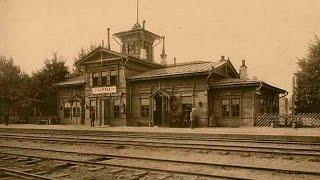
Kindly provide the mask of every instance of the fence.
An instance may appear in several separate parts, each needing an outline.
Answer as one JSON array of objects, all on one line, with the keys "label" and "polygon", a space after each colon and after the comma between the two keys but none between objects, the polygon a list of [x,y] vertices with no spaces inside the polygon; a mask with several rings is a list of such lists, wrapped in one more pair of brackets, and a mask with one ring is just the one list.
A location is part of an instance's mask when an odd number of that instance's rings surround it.
[{"label": "fence", "polygon": [[320,113],[304,113],[292,115],[282,114],[277,114],[265,113],[257,118],[256,121],[256,126],[282,127],[308,127],[315,128],[320,127]]}]

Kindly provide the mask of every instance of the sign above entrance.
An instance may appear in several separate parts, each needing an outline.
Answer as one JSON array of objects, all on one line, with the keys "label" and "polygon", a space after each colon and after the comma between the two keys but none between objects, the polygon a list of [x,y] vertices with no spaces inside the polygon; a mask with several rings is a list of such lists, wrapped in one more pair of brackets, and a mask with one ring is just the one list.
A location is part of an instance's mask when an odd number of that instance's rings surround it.
[{"label": "sign above entrance", "polygon": [[116,86],[111,86],[107,87],[102,87],[92,88],[92,94],[101,94],[112,93],[116,93]]}]

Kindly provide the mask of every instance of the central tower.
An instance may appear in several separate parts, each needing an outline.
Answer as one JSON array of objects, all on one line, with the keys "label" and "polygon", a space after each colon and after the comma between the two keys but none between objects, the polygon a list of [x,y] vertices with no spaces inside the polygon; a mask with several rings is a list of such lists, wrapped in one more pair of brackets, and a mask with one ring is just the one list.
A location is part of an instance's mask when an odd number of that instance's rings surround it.
[{"label": "central tower", "polygon": [[125,54],[131,55],[137,58],[138,58],[152,62],[154,61],[154,50],[153,45],[155,41],[161,38],[160,36],[153,33],[149,31],[145,30],[145,22],[143,22],[143,26],[142,26],[137,22],[132,28],[131,30],[115,33],[114,35],[121,40],[122,44],[121,52]]},{"label": "central tower", "polygon": [[137,58],[151,62],[154,62],[154,42],[157,40],[161,40],[161,37],[158,35],[146,30],[145,27],[145,21],[143,21],[143,26],[140,25],[138,17],[138,0],[137,1],[137,21],[130,30],[116,33],[115,32],[114,36],[120,39],[122,44],[121,52],[125,54],[131,55]]}]

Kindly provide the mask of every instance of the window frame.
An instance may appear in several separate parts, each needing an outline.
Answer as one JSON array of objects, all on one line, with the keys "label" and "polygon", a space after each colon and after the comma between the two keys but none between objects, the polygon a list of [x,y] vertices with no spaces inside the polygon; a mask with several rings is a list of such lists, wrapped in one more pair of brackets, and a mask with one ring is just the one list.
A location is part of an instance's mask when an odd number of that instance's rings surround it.
[{"label": "window frame", "polygon": [[[95,86],[99,86],[99,72],[92,72],[92,86],[97,87]],[[98,76],[95,76],[96,75]]]},{"label": "window frame", "polygon": [[[232,98],[230,99],[231,101],[231,116],[234,117],[240,117],[240,111],[241,113],[240,108],[240,98]],[[235,110],[234,107],[234,106],[238,106],[238,109],[235,111]],[[235,103],[234,105],[234,101],[237,100],[238,100],[238,103]],[[237,115],[235,115],[235,114],[236,111],[237,112]]]},{"label": "window frame", "polygon": [[81,106],[79,101],[75,102],[73,102],[72,110],[73,112],[72,111],[73,117],[80,117],[81,113]]},{"label": "window frame", "polygon": [[70,118],[71,116],[71,106],[70,102],[65,102],[64,105],[64,118]]},{"label": "window frame", "polygon": [[108,78],[109,74],[108,71],[101,71],[101,85],[104,86],[104,85],[108,86],[109,85]]},{"label": "window frame", "polygon": [[[143,117],[150,117],[150,99],[148,98],[140,98],[140,116]],[[144,102],[147,102],[147,104],[143,104],[143,100],[147,100]]]},{"label": "window frame", "polygon": [[[222,99],[221,102],[221,115],[224,117],[230,117],[231,113],[230,100],[231,99]],[[222,103],[225,102],[224,101],[229,103],[226,104]],[[225,113],[225,112],[228,112],[227,116]],[[224,108],[224,107],[228,107],[228,108]],[[228,109],[228,111],[226,110]]]},{"label": "window frame", "polygon": [[[110,78],[109,85],[112,86],[116,86],[118,83],[118,77],[117,70],[115,69],[111,69],[110,72]],[[114,72],[115,72],[115,74],[111,73]]]},{"label": "window frame", "polygon": [[[226,98],[221,98],[220,105],[220,107],[221,117],[228,118],[238,118],[242,116],[241,111],[241,97],[224,97]],[[229,110],[228,116],[227,114],[224,114],[224,109],[222,109],[226,106],[227,106]],[[225,105],[224,106],[223,101],[227,101],[229,103]],[[237,100],[238,100],[238,104],[235,103],[233,102]],[[237,109],[233,106],[238,106],[238,109]],[[237,114],[234,113],[237,112]]]}]

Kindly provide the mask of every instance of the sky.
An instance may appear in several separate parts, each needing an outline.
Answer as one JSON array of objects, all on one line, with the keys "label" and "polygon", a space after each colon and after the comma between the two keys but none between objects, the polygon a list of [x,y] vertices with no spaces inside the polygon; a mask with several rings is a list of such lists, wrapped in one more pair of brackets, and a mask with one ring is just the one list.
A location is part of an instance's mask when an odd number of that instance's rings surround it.
[{"label": "sky", "polygon": [[[298,58],[306,55],[309,42],[313,40],[315,35],[320,35],[320,0],[314,0],[194,0],[139,0],[139,21],[146,20],[146,29],[157,34],[166,36],[166,52],[168,56],[168,61],[172,62],[173,57],[177,57],[177,62],[183,62],[200,60],[207,61],[218,61],[222,55],[229,57],[234,66],[238,70],[241,64],[241,60],[245,59],[250,77],[255,76],[262,80],[291,92],[292,87],[292,74],[298,70],[296,63]],[[20,66],[22,70],[30,74],[43,66],[43,61],[55,52],[67,59],[67,65],[71,67],[79,49],[86,48],[92,43],[98,44],[107,39],[107,27],[111,28],[111,33],[128,30],[136,23],[136,0],[4,0],[0,0],[0,56],[13,57],[15,64]],[[160,63],[161,44],[155,48],[155,61]],[[110,48],[119,52],[119,46],[112,40]]]}]

